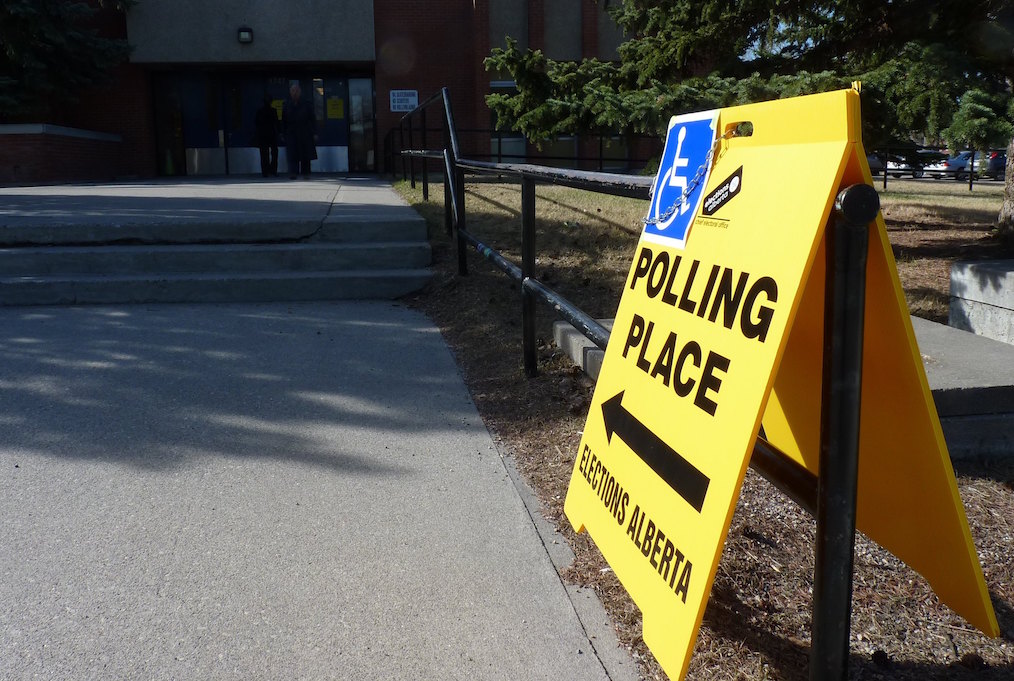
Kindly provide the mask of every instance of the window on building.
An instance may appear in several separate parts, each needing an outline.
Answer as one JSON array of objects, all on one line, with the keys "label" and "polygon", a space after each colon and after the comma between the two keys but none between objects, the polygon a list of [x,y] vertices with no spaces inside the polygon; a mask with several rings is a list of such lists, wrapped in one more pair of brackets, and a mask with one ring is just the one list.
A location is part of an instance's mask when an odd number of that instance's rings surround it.
[{"label": "window on building", "polygon": [[489,3],[489,40],[491,48],[502,47],[506,46],[506,37],[509,36],[517,41],[519,49],[524,50],[528,48],[528,0],[500,0]]},{"label": "window on building", "polygon": [[599,59],[613,61],[619,61],[618,46],[624,42],[623,29],[616,23],[606,10],[603,3],[598,3],[598,35]]},{"label": "window on building", "polygon": [[560,61],[580,61],[582,57],[582,0],[544,0],[544,52],[548,58]]},{"label": "window on building", "polygon": [[[513,130],[497,130],[497,121],[495,113],[490,111],[490,150],[491,158],[494,162],[511,163],[521,163],[526,161],[527,144],[523,134]],[[490,88],[492,93],[499,93],[508,94],[517,92],[516,85],[513,81],[491,81]]]}]

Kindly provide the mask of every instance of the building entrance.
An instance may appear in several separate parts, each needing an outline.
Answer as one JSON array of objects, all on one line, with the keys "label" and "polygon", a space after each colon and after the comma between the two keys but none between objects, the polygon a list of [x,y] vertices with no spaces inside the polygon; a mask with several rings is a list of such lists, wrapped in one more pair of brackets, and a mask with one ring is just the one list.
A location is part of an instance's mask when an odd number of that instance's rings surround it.
[{"label": "building entrance", "polygon": [[[312,99],[316,120],[316,158],[311,165],[313,172],[375,171],[375,116],[373,78],[351,77],[323,69],[315,73],[311,70],[302,73],[230,72],[177,72],[153,74],[158,171],[160,175],[220,175],[261,173],[255,130],[255,114],[267,94],[279,118],[291,84],[299,83],[304,96]],[[279,142],[279,169],[286,168],[285,145]]]}]

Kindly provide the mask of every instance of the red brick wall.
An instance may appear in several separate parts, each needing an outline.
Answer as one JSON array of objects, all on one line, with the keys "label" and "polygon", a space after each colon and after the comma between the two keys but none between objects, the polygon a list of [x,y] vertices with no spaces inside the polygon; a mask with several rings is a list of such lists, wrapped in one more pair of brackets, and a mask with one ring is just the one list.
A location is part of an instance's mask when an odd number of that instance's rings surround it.
[{"label": "red brick wall", "polygon": [[[425,3],[414,0],[374,0],[376,53],[377,128],[381,144],[387,131],[396,126],[403,113],[390,111],[390,91],[397,89],[418,90],[420,103],[446,86],[450,92],[456,126],[460,128],[476,128],[474,64],[477,58],[474,29],[473,4],[470,0],[431,0]],[[439,109],[434,107],[428,115],[427,127],[433,129],[441,125]]]},{"label": "red brick wall", "polygon": [[120,176],[120,160],[123,152],[121,143],[110,141],[92,140],[53,134],[16,134],[0,136],[0,183],[28,184],[71,181],[108,181]]},{"label": "red brick wall", "polygon": [[[483,60],[490,54],[491,48],[489,22],[490,24],[489,0],[476,0],[471,35],[475,48],[475,59],[471,65],[473,77],[474,87],[470,94],[472,105],[476,113],[475,128],[490,128],[492,124],[491,116],[485,101],[485,96],[490,93],[489,84],[491,75],[484,69]],[[480,154],[490,154],[490,147],[487,141],[484,148],[475,150]]]},{"label": "red brick wall", "polygon": [[544,0],[528,0],[528,47],[533,50],[545,50],[545,17]]},{"label": "red brick wall", "polygon": [[599,3],[595,0],[584,0],[582,10],[582,58],[594,58],[599,56],[598,23],[598,16],[602,9]]},{"label": "red brick wall", "polygon": [[131,176],[148,177],[157,174],[153,102],[150,81],[147,72],[139,66],[129,64],[118,67],[115,82],[88,92],[66,114],[65,122],[68,126],[120,135],[123,141],[117,176]]},{"label": "red brick wall", "polygon": [[[75,102],[56,105],[39,120],[24,121],[28,123],[44,123],[121,136],[122,142],[114,143],[50,135],[2,136],[4,149],[0,149],[0,182],[24,182],[109,179],[135,176],[146,177],[156,174],[154,118],[152,108],[152,95],[147,73],[137,65],[123,64],[115,69],[109,82],[80,93]],[[116,38],[126,38],[126,19],[122,13],[107,9],[98,12],[92,21],[101,35]]]},{"label": "red brick wall", "polygon": [[151,91],[147,72],[135,65],[126,64],[116,68],[113,81],[81,93],[76,102],[62,105],[51,111],[44,121],[27,121],[45,123],[118,135],[123,139],[120,147],[122,151],[114,174],[118,177],[140,176],[145,177],[156,174],[154,117]]},{"label": "red brick wall", "polygon": [[[489,0],[374,0],[376,53],[377,130],[380,144],[403,114],[389,111],[391,89],[417,89],[421,101],[445,86],[449,88],[464,155],[475,156],[489,154],[489,136],[464,132],[469,129],[488,129],[492,123],[484,98],[488,94],[490,77],[482,65],[483,58],[489,54]],[[84,94],[77,104],[62,109],[43,122],[120,135],[123,140],[107,172],[116,177],[157,175],[153,104],[149,75],[143,68],[128,64],[117,69],[115,82]],[[600,7],[592,0],[584,0],[582,15],[582,53],[594,57],[599,49],[596,18]],[[544,0],[528,0],[529,39],[533,47],[542,47],[546,30],[553,30],[545,25]],[[119,13],[103,11],[95,20],[105,35],[126,36],[125,20]],[[60,144],[48,153],[74,154],[75,145]],[[441,123],[435,107],[427,125],[435,130]],[[68,156],[66,167],[76,167],[77,161]],[[382,152],[377,158],[384,163]]]},{"label": "red brick wall", "polygon": [[[401,0],[375,0],[375,25],[377,49],[376,82],[378,105],[378,131],[382,142],[387,131],[396,126],[402,114],[389,113],[389,93],[391,89],[417,89],[421,101],[445,86],[449,88],[464,154],[486,156],[489,152],[489,135],[463,132],[468,129],[487,129],[492,125],[484,97],[489,93],[490,76],[481,62],[490,53],[489,30],[489,8],[491,0],[434,0],[424,3]],[[582,54],[586,57],[598,56],[598,14],[602,8],[593,0],[583,0],[581,16],[582,36]],[[553,29],[545,24],[545,0],[528,0],[528,37],[530,48],[544,48],[545,31]],[[438,121],[431,115],[426,122],[428,127],[436,127]],[[416,137],[414,146],[420,146]]]}]

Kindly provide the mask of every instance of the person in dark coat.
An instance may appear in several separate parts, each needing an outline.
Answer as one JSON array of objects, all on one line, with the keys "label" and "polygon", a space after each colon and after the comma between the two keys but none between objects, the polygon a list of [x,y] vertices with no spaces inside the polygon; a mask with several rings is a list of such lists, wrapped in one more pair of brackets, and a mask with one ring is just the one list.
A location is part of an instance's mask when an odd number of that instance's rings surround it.
[{"label": "person in dark coat", "polygon": [[308,178],[310,174],[310,164],[315,152],[314,145],[314,137],[316,129],[316,119],[312,103],[301,99],[301,87],[297,84],[293,84],[290,88],[290,99],[286,102],[283,112],[283,122],[287,155],[287,159],[290,179],[295,179],[298,173]]},{"label": "person in dark coat", "polygon": [[279,122],[275,108],[271,106],[271,99],[270,95],[264,95],[263,104],[257,111],[255,117],[255,126],[257,142],[260,154],[261,171],[263,177],[277,176],[278,156],[278,144]]}]

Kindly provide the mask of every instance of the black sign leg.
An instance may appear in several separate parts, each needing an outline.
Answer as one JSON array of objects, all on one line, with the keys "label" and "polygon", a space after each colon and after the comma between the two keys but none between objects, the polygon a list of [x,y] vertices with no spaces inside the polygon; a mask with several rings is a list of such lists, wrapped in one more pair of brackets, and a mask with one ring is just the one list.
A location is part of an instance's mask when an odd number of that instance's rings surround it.
[{"label": "black sign leg", "polygon": [[854,185],[839,192],[825,243],[827,250],[820,465],[818,491],[810,677],[811,681],[844,681],[847,676],[850,624],[858,462],[864,312],[869,225],[879,211],[879,198],[875,189],[867,185]]}]

